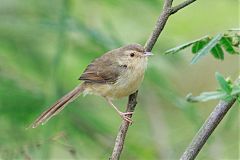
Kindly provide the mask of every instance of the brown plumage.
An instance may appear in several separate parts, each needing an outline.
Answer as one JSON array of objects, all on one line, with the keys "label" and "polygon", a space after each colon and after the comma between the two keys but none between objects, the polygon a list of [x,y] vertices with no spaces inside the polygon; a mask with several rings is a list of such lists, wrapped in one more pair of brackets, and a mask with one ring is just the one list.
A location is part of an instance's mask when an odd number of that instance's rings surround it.
[{"label": "brown plumage", "polygon": [[[105,55],[99,58],[98,58],[88,65],[84,72],[83,73],[80,77],[79,80],[82,80],[86,82],[101,83],[115,83],[120,73],[120,68],[117,62],[116,62],[112,60],[116,58],[114,54],[110,53],[108,53],[107,56]],[[111,55],[111,56],[108,55],[112,54]],[[112,58],[109,58],[110,57]]]},{"label": "brown plumage", "polygon": [[78,86],[70,92],[64,96],[56,102],[48,109],[41,114],[34,122],[31,126],[33,128],[35,128],[41,124],[42,124],[46,123],[49,119],[61,111],[65,106],[76,98],[78,97],[78,96],[84,89],[82,85],[80,85]]},{"label": "brown plumage", "polygon": [[86,94],[92,94],[99,95],[105,98],[110,105],[118,112],[121,117],[127,121],[131,122],[131,119],[126,116],[128,114],[133,114],[129,112],[125,113],[120,111],[113,105],[112,100],[116,98],[121,98],[129,95],[135,92],[138,88],[142,81],[147,63],[147,57],[152,54],[145,52],[143,47],[138,44],[130,44],[117,49],[115,49],[106,53],[100,57],[92,61],[87,67],[79,79],[83,81],[83,82],[71,91],[56,102],[48,109],[44,112],[35,120],[31,126],[33,128],[35,128],[41,124],[43,124],[49,120],[52,117],[58,113],[69,103],[79,96],[81,93]]}]

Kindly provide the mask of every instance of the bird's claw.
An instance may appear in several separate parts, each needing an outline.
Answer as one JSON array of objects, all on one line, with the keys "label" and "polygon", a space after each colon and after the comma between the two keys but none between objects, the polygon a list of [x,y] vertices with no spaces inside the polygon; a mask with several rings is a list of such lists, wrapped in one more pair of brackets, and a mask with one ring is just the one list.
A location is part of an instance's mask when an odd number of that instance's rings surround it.
[{"label": "bird's claw", "polygon": [[122,112],[119,114],[124,116],[127,115],[131,115],[135,112]]},{"label": "bird's claw", "polygon": [[126,115],[131,115],[134,113],[132,112],[121,112],[119,113],[121,117],[121,118],[128,122],[130,123],[128,124],[132,124],[133,122],[133,120],[129,117]]}]

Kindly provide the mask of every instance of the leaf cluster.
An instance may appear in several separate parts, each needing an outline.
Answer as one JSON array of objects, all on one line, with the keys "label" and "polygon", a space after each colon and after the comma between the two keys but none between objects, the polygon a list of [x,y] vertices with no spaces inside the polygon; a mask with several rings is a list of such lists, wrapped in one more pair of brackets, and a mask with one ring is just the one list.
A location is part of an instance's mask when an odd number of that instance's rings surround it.
[{"label": "leaf cluster", "polygon": [[224,53],[227,53],[232,55],[240,53],[239,47],[240,49],[240,33],[235,30],[229,30],[228,32],[223,34],[221,33],[216,35],[212,37],[209,36],[205,36],[196,40],[191,41],[166,51],[165,54],[173,54],[178,52],[186,48],[191,47],[192,52],[195,56],[193,58],[191,62],[193,64],[195,63],[201,58],[209,53],[210,53],[214,56],[213,57],[220,60],[224,60]]},{"label": "leaf cluster", "polygon": [[239,103],[240,101],[239,95],[240,93],[240,76],[234,83],[229,79],[231,78],[227,78],[225,79],[220,73],[216,72],[215,76],[217,81],[219,85],[219,87],[216,91],[206,92],[201,93],[199,96],[194,97],[191,93],[187,95],[187,101],[192,102],[204,102],[210,100],[218,99],[222,99],[226,101],[230,100],[235,97],[237,97]]}]

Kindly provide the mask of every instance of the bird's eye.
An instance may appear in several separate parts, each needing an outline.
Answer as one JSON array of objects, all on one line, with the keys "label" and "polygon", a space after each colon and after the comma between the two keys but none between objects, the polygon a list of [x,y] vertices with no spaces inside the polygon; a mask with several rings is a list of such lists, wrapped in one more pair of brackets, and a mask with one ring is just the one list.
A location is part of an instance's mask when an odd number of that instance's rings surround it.
[{"label": "bird's eye", "polygon": [[131,57],[135,57],[133,56],[136,54],[132,53],[130,55]]}]

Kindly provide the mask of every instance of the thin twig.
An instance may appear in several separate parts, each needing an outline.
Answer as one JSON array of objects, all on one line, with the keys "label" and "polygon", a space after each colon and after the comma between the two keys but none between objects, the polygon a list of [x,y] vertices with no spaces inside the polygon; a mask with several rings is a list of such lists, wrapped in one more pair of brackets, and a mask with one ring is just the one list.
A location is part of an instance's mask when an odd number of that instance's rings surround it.
[{"label": "thin twig", "polygon": [[[163,9],[158,19],[154,29],[152,33],[146,43],[144,47],[145,47],[146,51],[151,51],[154,46],[166,23],[170,15],[175,14],[173,13],[172,12],[172,4],[173,0],[165,0],[164,2]],[[115,160],[119,160],[123,147],[126,135],[128,130],[129,124],[129,123],[123,120],[121,126],[120,126],[118,134],[116,138],[114,148],[111,157],[108,159]],[[129,98],[128,103],[126,111],[130,111],[133,112],[137,103],[137,92],[136,92],[129,96]],[[187,2],[182,2],[187,6],[185,3]],[[129,115],[130,118],[133,115]],[[180,10],[181,8],[177,9]]]},{"label": "thin twig", "polygon": [[[220,101],[218,104],[209,116],[198,132],[195,136],[192,141],[186,149],[182,156],[181,155],[181,160],[193,160],[198,154],[207,140],[214,130],[216,128],[227,113],[229,109],[233,106],[237,99],[240,95],[239,94],[232,96],[231,100],[227,101]],[[240,77],[238,77],[234,82],[235,85],[240,85]]]},{"label": "thin twig", "polygon": [[208,118],[195,136],[192,141],[187,148],[183,154],[180,159],[183,160],[193,160],[197,156],[199,152],[202,148],[205,143],[214,130],[218,125],[223,118],[231,107],[232,107],[236,100],[236,98],[231,98],[233,99],[227,102],[225,101],[220,101]]},{"label": "thin twig", "polygon": [[151,51],[155,44],[160,34],[164,28],[167,21],[170,15],[172,3],[173,0],[165,0],[165,1],[162,12],[161,13],[156,23],[155,27],[152,32],[150,36],[149,37],[149,38],[145,44],[144,49],[145,47],[146,51]]},{"label": "thin twig", "polygon": [[173,14],[180,10],[181,9],[182,9],[187,6],[196,1],[197,0],[186,0],[186,1],[174,7],[172,7],[171,12],[171,14]]}]

